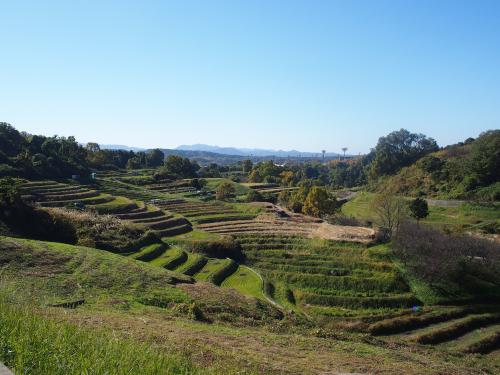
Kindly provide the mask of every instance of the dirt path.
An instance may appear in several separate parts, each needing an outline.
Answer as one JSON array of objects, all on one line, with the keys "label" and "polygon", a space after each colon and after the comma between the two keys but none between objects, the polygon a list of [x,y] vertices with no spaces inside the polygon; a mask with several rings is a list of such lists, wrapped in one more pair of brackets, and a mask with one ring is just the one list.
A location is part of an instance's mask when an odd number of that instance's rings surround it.
[{"label": "dirt path", "polygon": [[279,304],[272,299],[265,293],[264,286],[264,280],[262,276],[255,270],[247,265],[245,266],[260,278],[259,279],[261,280],[262,290],[262,294],[267,301],[279,309],[283,311],[285,311],[284,307]]},{"label": "dirt path", "polygon": [[431,206],[440,207],[458,207],[465,203],[466,203],[466,201],[460,200],[448,200],[430,199],[426,199],[427,203]]}]

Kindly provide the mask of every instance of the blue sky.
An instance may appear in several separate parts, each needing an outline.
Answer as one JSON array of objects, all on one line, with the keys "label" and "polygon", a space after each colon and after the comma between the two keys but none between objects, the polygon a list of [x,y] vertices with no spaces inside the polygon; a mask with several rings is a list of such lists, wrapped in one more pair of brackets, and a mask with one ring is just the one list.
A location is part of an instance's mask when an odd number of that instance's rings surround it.
[{"label": "blue sky", "polygon": [[459,141],[488,129],[500,128],[500,1],[332,1],[256,1],[45,1],[0,1],[0,121],[9,122],[21,130],[48,135],[75,135],[78,140],[149,147],[173,147],[181,144],[204,143],[226,146],[339,151],[344,145],[353,153],[368,151],[382,135],[402,127],[433,136],[441,146]]}]

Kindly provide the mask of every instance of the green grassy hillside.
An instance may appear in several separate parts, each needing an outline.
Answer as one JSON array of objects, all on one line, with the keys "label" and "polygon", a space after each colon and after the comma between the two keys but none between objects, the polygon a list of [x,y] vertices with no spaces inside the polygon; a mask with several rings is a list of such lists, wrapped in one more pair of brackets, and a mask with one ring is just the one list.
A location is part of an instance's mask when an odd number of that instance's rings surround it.
[{"label": "green grassy hillside", "polygon": [[[479,365],[485,372],[493,373],[499,368],[493,353],[485,356],[454,354],[438,348],[422,348],[409,342],[410,350],[402,352],[380,343],[366,335],[324,328],[319,329],[290,316],[284,317],[264,301],[245,298],[232,288],[245,285],[256,294],[252,280],[243,282],[248,270],[240,269],[227,280],[228,288],[218,288],[206,283],[195,284],[191,278],[129,258],[89,248],[3,237],[0,241],[1,288],[0,305],[0,360],[18,372],[28,372],[33,374],[122,373],[138,372],[146,374],[284,374],[315,374],[327,371],[344,372],[369,372],[375,369],[380,373],[447,373],[474,374]],[[477,336],[477,340],[485,340],[494,329],[490,327],[488,332]],[[466,345],[478,341],[473,337],[467,337]],[[83,304],[69,304],[83,299]],[[273,360],[269,362],[269,353],[273,353]]]},{"label": "green grassy hillside", "polygon": [[[472,202],[453,202],[447,206],[437,206],[431,201],[429,208],[429,216],[421,221],[425,223],[458,230],[465,230],[469,229],[476,230],[485,231],[486,233],[497,232],[500,225],[500,206],[497,202],[486,205],[479,204]],[[375,193],[365,192],[359,192],[356,197],[344,204],[341,209],[344,215],[367,221],[376,222],[377,219],[371,206],[376,195]]]}]

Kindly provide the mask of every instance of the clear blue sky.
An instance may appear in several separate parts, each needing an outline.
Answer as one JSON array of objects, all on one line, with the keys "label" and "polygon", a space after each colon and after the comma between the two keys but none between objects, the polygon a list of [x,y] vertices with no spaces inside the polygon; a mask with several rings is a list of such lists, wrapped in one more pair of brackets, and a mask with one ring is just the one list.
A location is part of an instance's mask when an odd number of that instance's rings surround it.
[{"label": "clear blue sky", "polygon": [[9,122],[21,130],[48,135],[75,135],[78,140],[151,147],[172,147],[181,144],[204,143],[226,146],[338,151],[345,145],[352,153],[367,152],[380,136],[402,127],[433,136],[441,146],[459,141],[488,129],[500,128],[500,1],[380,1],[294,1],[288,0],[242,1],[100,1],[0,1],[0,121]]}]

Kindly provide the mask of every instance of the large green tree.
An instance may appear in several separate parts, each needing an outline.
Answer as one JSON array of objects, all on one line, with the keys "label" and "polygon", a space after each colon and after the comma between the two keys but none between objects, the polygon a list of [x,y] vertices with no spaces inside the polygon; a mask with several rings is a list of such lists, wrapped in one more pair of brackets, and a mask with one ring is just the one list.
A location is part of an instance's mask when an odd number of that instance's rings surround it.
[{"label": "large green tree", "polygon": [[165,156],[163,152],[159,149],[154,149],[147,152],[147,162],[148,166],[152,167],[156,167],[161,166],[164,162]]},{"label": "large green tree", "polygon": [[485,186],[500,181],[500,130],[492,130],[481,134],[472,144],[470,157],[468,165],[471,171],[471,175],[475,179],[477,186]]},{"label": "large green tree", "polygon": [[218,187],[216,191],[216,199],[219,200],[224,200],[231,197],[235,194],[235,187],[233,183],[229,182],[222,182]]},{"label": "large green tree", "polygon": [[393,174],[402,168],[410,165],[422,157],[430,153],[438,150],[439,148],[435,140],[422,134],[411,133],[405,129],[393,132],[384,137],[379,138],[378,142],[375,148],[375,158],[371,164],[370,169],[370,178],[375,179],[381,176]]},{"label": "large green tree", "polygon": [[321,217],[333,214],[337,208],[336,199],[329,194],[325,188],[316,186],[312,186],[304,202],[302,210],[304,214],[316,217]]},{"label": "large green tree", "polygon": [[409,206],[410,216],[411,216],[417,220],[417,223],[422,219],[428,216],[429,212],[428,205],[426,200],[421,198],[417,198],[411,201],[410,200]]},{"label": "large green tree", "polygon": [[196,177],[196,172],[199,168],[199,165],[195,162],[192,163],[189,159],[174,155],[169,155],[165,162],[164,168],[166,173],[172,174],[182,178],[191,178]]}]

